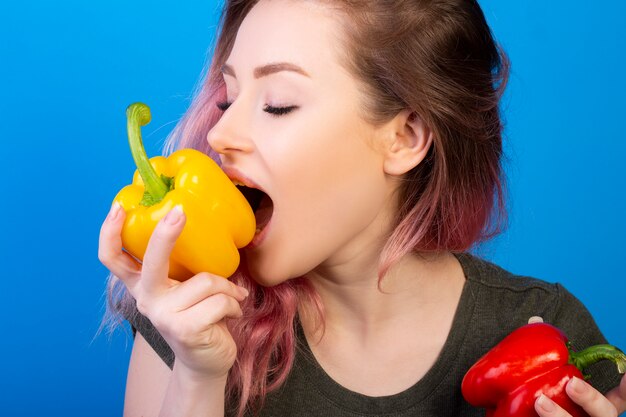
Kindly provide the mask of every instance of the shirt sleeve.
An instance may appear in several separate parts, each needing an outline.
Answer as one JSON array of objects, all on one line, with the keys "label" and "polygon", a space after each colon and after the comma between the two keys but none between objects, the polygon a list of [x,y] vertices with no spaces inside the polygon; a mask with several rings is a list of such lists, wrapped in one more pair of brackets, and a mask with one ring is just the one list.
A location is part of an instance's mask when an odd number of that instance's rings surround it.
[{"label": "shirt sleeve", "polygon": [[[572,294],[561,285],[556,283],[558,296],[554,311],[554,317],[549,322],[562,330],[568,338],[574,351],[579,351],[594,345],[608,343],[587,308]],[[615,363],[608,360],[603,360],[584,370],[584,374],[590,376],[589,382],[599,391],[604,393],[619,385],[622,375],[618,373]]]},{"label": "shirt sleeve", "polygon": [[153,325],[148,318],[139,313],[135,306],[134,308],[124,315],[125,319],[129,322],[134,336],[139,332],[147,342],[154,350],[169,368],[172,369],[174,364],[175,357],[173,352],[170,347],[158,331]]}]

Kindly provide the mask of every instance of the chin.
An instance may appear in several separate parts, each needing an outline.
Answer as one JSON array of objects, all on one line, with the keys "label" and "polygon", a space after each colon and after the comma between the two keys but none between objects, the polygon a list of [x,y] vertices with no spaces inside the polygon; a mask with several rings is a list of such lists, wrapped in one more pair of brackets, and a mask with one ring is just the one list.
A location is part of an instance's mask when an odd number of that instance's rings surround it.
[{"label": "chin", "polygon": [[262,262],[253,256],[247,255],[242,261],[246,263],[246,270],[250,277],[258,284],[265,287],[271,287],[282,283],[292,278],[283,268],[277,267],[276,262]]},{"label": "chin", "polygon": [[250,273],[251,278],[258,284],[264,287],[272,287],[283,283],[291,278],[291,277],[273,275],[257,273],[256,271]]},{"label": "chin", "polygon": [[245,269],[251,278],[260,285],[266,287],[272,287],[293,279],[304,276],[311,271],[310,259],[304,259],[300,256],[297,262],[293,262],[293,257],[290,251],[281,250],[282,256],[273,256],[277,251],[261,250],[257,248],[250,251],[246,250],[242,251],[242,264],[245,264]]}]

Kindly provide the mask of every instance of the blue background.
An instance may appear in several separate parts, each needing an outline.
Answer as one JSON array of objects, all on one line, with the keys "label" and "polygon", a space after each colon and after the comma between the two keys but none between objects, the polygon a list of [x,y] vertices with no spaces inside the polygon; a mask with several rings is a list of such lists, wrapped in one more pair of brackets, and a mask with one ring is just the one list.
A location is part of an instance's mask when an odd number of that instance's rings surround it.
[{"label": "blue background", "polygon": [[[129,103],[141,100],[151,105],[154,121],[143,130],[149,155],[158,154],[166,136],[186,108],[206,60],[218,16],[218,5],[210,1],[187,1],[172,5],[145,1],[61,1],[1,2],[0,7],[0,131],[3,177],[0,209],[2,284],[0,292],[0,313],[2,373],[0,380],[0,411],[6,416],[31,416],[44,414],[106,416],[121,414],[127,365],[131,344],[123,332],[93,339],[103,311],[106,270],[97,259],[98,231],[116,192],[129,182],[134,169],[126,140],[124,110]],[[626,85],[626,2],[615,0],[589,5],[587,1],[483,0],[481,4],[497,38],[511,56],[513,72],[505,99],[507,166],[510,188],[510,226],[507,232],[479,250],[482,255],[517,273],[562,282],[586,304],[611,342],[626,348],[622,308],[626,286],[623,267],[626,227],[623,215],[626,211],[624,157],[626,150],[623,131]]]}]

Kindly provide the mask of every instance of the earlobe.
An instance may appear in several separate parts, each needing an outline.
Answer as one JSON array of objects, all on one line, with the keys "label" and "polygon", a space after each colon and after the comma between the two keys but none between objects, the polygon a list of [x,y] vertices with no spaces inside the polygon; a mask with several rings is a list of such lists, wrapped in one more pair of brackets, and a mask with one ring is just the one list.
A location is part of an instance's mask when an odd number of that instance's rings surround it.
[{"label": "earlobe", "polygon": [[399,176],[404,174],[412,169],[423,161],[432,145],[433,139],[431,130],[417,113],[409,110],[404,110],[397,115],[392,126],[395,126],[391,133],[392,136],[385,156],[384,167],[385,174]]}]

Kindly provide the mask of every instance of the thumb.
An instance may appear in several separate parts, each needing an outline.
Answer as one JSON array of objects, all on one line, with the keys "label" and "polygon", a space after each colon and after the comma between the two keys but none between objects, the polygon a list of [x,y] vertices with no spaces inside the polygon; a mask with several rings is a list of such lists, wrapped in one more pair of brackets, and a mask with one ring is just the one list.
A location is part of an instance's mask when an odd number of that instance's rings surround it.
[{"label": "thumb", "polygon": [[159,292],[164,288],[169,288],[169,259],[176,243],[176,241],[182,232],[186,222],[186,218],[180,205],[176,205],[164,218],[160,220],[151,236],[144,256],[142,268],[142,282],[144,289],[150,292]]},{"label": "thumb", "polygon": [[606,394],[607,399],[613,404],[619,413],[626,411],[626,374],[622,378],[619,386],[613,389]]}]

